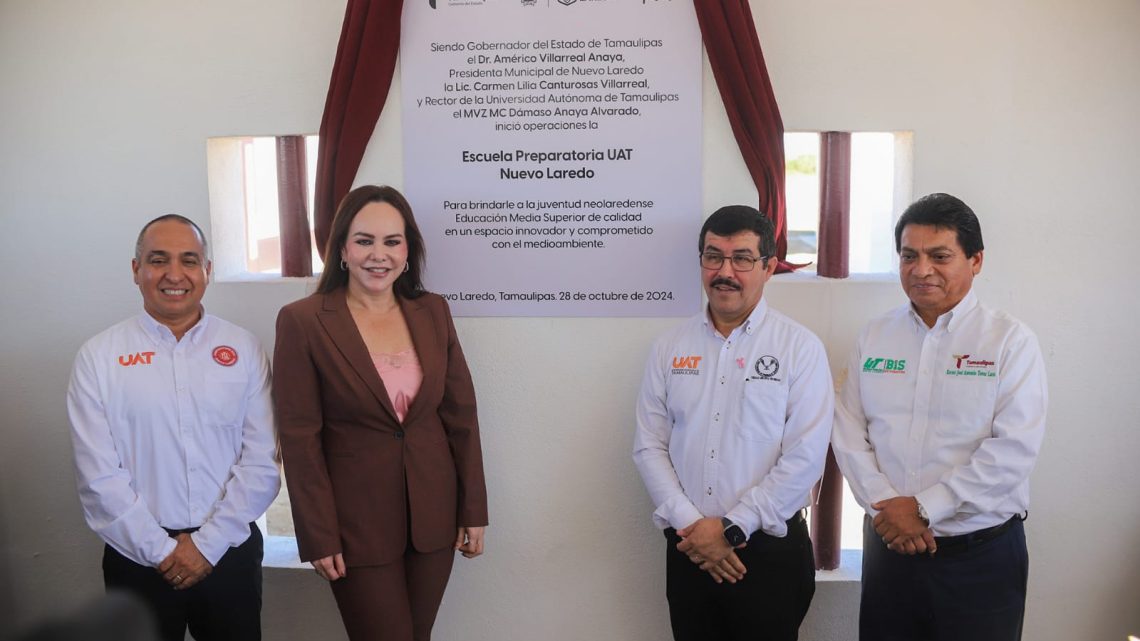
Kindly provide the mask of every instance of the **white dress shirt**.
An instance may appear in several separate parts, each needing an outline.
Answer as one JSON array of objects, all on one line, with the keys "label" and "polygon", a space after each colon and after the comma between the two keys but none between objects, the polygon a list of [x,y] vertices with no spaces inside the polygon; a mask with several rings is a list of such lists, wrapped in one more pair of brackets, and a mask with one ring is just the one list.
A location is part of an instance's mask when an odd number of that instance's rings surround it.
[{"label": "white dress shirt", "polygon": [[249,524],[263,514],[281,487],[270,398],[268,361],[256,338],[244,329],[207,314],[178,341],[168,329],[144,312],[106,330],[85,343],[76,359],[67,397],[79,493],[88,525],[111,547],[140,565],[157,566],[177,545],[163,529],[202,528],[190,536],[209,563],[216,564],[227,550],[244,542],[250,535]]},{"label": "white dress shirt", "polygon": [[681,529],[706,516],[726,516],[749,534],[758,530],[779,538],[786,535],[786,521],[809,503],[811,489],[822,475],[831,427],[834,393],[826,354],[819,339],[802,326],[769,308],[763,298],[747,319],[724,339],[704,312],[657,339],[648,361],[636,409],[636,432],[633,457],[656,508],[653,517],[657,526]]},{"label": "white dress shirt", "polygon": [[914,496],[924,506],[936,536],[958,535],[997,525],[1028,509],[1029,495],[1028,477],[1034,465],[1044,435],[1047,400],[1045,369],[1036,337],[1025,325],[1004,313],[982,306],[972,291],[953,309],[938,318],[933,328],[928,328],[908,304],[873,321],[861,333],[848,367],[848,375],[837,406],[832,448],[858,502],[872,514],[871,503],[898,496]]}]

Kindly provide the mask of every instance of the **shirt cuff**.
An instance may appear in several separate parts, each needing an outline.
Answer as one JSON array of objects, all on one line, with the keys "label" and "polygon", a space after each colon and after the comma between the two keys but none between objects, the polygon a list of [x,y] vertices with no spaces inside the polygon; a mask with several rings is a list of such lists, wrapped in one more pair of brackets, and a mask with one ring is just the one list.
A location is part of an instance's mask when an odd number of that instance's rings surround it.
[{"label": "shirt cuff", "polygon": [[761,517],[750,509],[741,505],[737,505],[724,516],[741,528],[749,537],[758,530],[762,529],[767,534],[777,537],[782,537],[786,535],[786,524],[781,522],[777,527],[764,527]]},{"label": "shirt cuff", "polygon": [[653,514],[654,524],[663,529],[671,527],[679,530],[684,528],[704,517],[686,496],[682,494],[668,501],[657,509]]},{"label": "shirt cuff", "polygon": [[956,513],[957,509],[956,503],[949,489],[943,484],[937,484],[917,494],[915,498],[924,508],[932,526]]},{"label": "shirt cuff", "polygon": [[[212,537],[210,532],[203,533],[202,529],[190,535],[194,544],[202,555],[212,566],[216,566],[227,551],[232,547],[218,532],[214,532]],[[247,538],[250,533],[247,532]]]},{"label": "shirt cuff", "polygon": [[176,548],[177,544],[173,538],[167,537],[166,539],[159,548],[159,556],[156,558],[149,558],[145,560],[153,567],[156,568],[167,558],[173,553]]}]

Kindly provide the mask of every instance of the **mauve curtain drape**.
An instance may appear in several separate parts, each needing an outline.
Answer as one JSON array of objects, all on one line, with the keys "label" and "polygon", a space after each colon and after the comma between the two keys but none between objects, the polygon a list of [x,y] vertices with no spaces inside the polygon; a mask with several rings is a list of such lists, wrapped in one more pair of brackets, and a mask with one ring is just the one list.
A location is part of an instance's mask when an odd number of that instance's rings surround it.
[{"label": "mauve curtain drape", "polygon": [[817,570],[833,570],[839,568],[841,553],[841,536],[843,489],[843,477],[830,446],[829,446],[823,475],[812,494],[815,500],[811,515],[811,534]]},{"label": "mauve curtain drape", "polygon": [[851,154],[851,132],[830,132],[820,133],[820,213],[817,272],[819,276],[834,278],[847,278],[849,274],[849,237]]},{"label": "mauve curtain drape", "polygon": [[403,0],[348,0],[320,129],[314,201],[314,230],[318,249],[323,259],[336,207],[351,188],[366,148],[389,92],[399,48]]},{"label": "mauve curtain drape", "polygon": [[[849,270],[850,167],[851,149],[851,134],[847,132],[822,132],[820,137],[820,218],[817,273],[820,277],[847,278]],[[817,569],[830,570],[838,568],[840,563],[843,489],[843,479],[831,448],[829,447],[823,476],[814,493],[815,505],[812,511],[812,535]]]},{"label": "mauve curtain drape", "polygon": [[281,275],[288,277],[304,277],[312,275],[311,235],[308,217],[308,200],[306,174],[306,149],[304,136],[292,135],[276,137],[277,181],[280,237]]},{"label": "mauve curtain drape", "polygon": [[693,0],[706,51],[735,137],[746,165],[758,191],[759,199],[758,209],[773,222],[777,244],[778,272],[787,272],[801,266],[786,263],[787,241],[785,187],[784,129],[753,21],[748,0]]}]

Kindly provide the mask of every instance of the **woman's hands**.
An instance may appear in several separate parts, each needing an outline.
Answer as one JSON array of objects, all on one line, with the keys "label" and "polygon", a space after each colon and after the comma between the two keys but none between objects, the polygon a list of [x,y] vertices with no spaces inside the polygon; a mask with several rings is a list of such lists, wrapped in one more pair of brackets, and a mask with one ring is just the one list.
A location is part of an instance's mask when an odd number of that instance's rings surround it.
[{"label": "woman's hands", "polygon": [[[484,550],[484,527],[458,527],[454,548],[467,558],[473,558],[482,554]],[[334,555],[314,560],[310,563],[319,576],[329,581],[335,581],[347,575],[342,552]]]},{"label": "woman's hands", "polygon": [[313,560],[311,564],[316,572],[323,578],[329,581],[334,581],[347,575],[342,552],[334,555]]},{"label": "woman's hands", "polygon": [[454,547],[458,551],[460,551],[465,558],[473,558],[482,554],[484,550],[484,532],[485,528],[481,526],[475,527],[465,527],[461,526],[457,528],[457,536]]}]

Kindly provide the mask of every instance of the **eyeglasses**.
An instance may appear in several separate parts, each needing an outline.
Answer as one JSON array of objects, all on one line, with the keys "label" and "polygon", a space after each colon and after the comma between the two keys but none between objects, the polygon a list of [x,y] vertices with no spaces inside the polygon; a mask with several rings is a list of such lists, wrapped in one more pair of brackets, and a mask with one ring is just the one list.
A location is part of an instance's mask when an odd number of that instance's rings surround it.
[{"label": "eyeglasses", "polygon": [[[766,260],[768,256],[754,257],[743,254],[735,254],[730,257],[731,264],[734,271],[741,272],[745,272],[752,271],[757,263]],[[719,253],[707,252],[700,254],[700,264],[704,269],[715,270],[721,269],[727,257]]]}]

